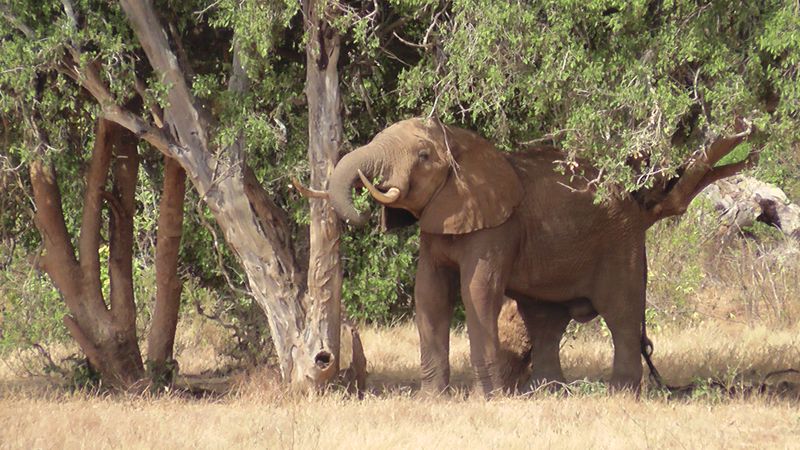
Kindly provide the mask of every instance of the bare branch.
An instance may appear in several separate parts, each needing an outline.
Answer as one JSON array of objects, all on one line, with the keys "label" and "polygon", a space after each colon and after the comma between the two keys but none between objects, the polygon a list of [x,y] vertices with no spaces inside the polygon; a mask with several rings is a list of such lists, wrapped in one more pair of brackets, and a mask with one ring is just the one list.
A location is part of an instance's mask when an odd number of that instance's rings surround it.
[{"label": "bare branch", "polygon": [[[121,5],[125,12],[138,39],[155,71],[163,77],[163,82],[170,86],[168,97],[170,107],[166,114],[167,122],[174,123],[175,130],[182,145],[199,149],[207,150],[207,138],[205,129],[198,120],[199,112],[194,104],[194,100],[175,55],[170,49],[164,30],[154,12],[151,1],[120,0]],[[203,186],[196,186],[202,191]]]},{"label": "bare branch", "polygon": [[[77,297],[80,291],[80,285],[74,281],[80,278],[80,270],[66,226],[62,206],[62,200],[60,190],[57,183],[55,169],[50,165],[46,165],[39,159],[30,164],[30,175],[36,207],[34,222],[41,235],[46,254],[42,257],[42,267],[50,276],[57,288],[69,299]],[[62,270],[53,270],[57,268]]]},{"label": "bare branch", "polygon": [[86,277],[86,282],[91,282],[90,288],[96,291],[100,291],[100,266],[99,253],[101,224],[102,196],[104,192],[111,160],[111,153],[108,141],[110,123],[100,118],[96,127],[95,140],[89,167],[86,176],[86,189],[84,195],[81,228],[78,244],[80,265]]},{"label": "bare branch", "polygon": [[78,22],[74,7],[71,0],[62,0],[62,4],[64,7],[65,12],[70,21],[73,28],[77,29],[78,25]]},{"label": "bare branch", "polygon": [[397,33],[393,31],[392,34],[394,37],[404,44],[415,48],[425,49],[429,49],[435,46],[431,43],[418,44],[407,40],[398,35]]},{"label": "bare branch", "polygon": [[18,18],[14,15],[10,8],[5,4],[0,4],[0,14],[15,28],[21,32],[29,39],[34,39],[35,36],[33,30]]},{"label": "bare branch", "polygon": [[[673,215],[679,215],[684,212],[695,195],[706,186],[715,180],[721,178],[735,169],[739,170],[735,164],[714,169],[715,164],[753,133],[752,123],[744,119],[737,119],[736,127],[739,132],[734,135],[716,138],[705,151],[700,151],[686,163],[678,178],[667,193],[664,199],[651,208],[650,213],[654,221]],[[747,160],[752,160],[749,155]]]},{"label": "bare branch", "polygon": [[[164,128],[163,115],[163,111],[159,105],[154,102],[150,108],[151,115],[155,123],[158,128]],[[145,84],[143,80],[137,76],[134,83],[134,88],[144,103],[147,97],[146,88]]]},{"label": "bare branch", "polygon": [[148,359],[157,364],[166,364],[173,356],[174,339],[178,317],[182,287],[182,282],[177,272],[182,231],[184,200],[185,200],[186,174],[178,162],[171,158],[164,157],[164,180],[158,215],[156,254],[156,298],[148,342]]},{"label": "bare branch", "polygon": [[109,197],[115,199],[119,211],[109,222],[109,232],[110,236],[109,247],[110,302],[113,321],[117,327],[129,330],[136,330],[136,308],[134,299],[133,270],[134,224],[136,187],[138,179],[139,159],[137,146],[138,140],[128,130],[116,123],[110,123],[111,136],[108,143],[113,149],[114,154],[113,175],[113,193]]},{"label": "bare branch", "polygon": [[291,177],[291,182],[293,187],[304,197],[309,198],[327,199],[330,197],[326,191],[317,190],[310,188],[305,187],[296,177]]},{"label": "bare branch", "polygon": [[714,168],[703,177],[693,193],[691,198],[693,198],[709,185],[721,179],[735,175],[742,171],[750,168],[756,165],[759,159],[759,152],[753,149],[744,160],[734,163],[728,164]]},{"label": "bare branch", "polygon": [[153,126],[137,115],[126,109],[119,106],[100,76],[97,64],[90,64],[78,72],[78,68],[69,68],[66,64],[63,68],[97,100],[101,107],[105,118],[115,122],[126,128],[138,137],[145,140],[165,155],[172,157],[179,155],[185,151],[181,145],[173,140],[168,134],[161,129]]},{"label": "bare branch", "polygon": [[117,221],[124,220],[124,213],[121,205],[118,199],[109,192],[105,190],[101,192],[101,196],[108,204],[113,216]]}]

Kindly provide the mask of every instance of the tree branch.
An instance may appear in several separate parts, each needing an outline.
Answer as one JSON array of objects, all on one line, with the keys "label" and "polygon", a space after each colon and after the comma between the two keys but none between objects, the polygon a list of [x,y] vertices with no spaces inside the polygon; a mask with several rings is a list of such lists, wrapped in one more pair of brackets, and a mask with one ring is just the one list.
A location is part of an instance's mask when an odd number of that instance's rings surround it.
[{"label": "tree branch", "polygon": [[42,257],[42,267],[49,274],[55,285],[64,295],[68,299],[76,298],[80,292],[80,268],[65,223],[60,190],[57,183],[55,169],[50,165],[46,165],[40,160],[34,160],[30,166],[30,174],[36,208],[34,222],[41,235],[46,254]]},{"label": "tree branch", "polygon": [[96,64],[90,64],[77,73],[78,69],[65,66],[66,70],[75,71],[72,77],[88,91],[100,104],[104,118],[113,121],[126,128],[138,137],[145,140],[165,155],[172,157],[182,154],[186,151],[180,144],[176,142],[166,133],[162,129],[154,127],[139,116],[126,109],[119,106],[100,76],[99,69]]},{"label": "tree branch", "polygon": [[101,192],[101,196],[108,204],[113,216],[114,220],[124,220],[124,213],[121,205],[119,201],[113,194],[105,190]]},{"label": "tree branch", "polygon": [[109,143],[114,152],[113,176],[114,174],[113,194],[109,196],[117,200],[119,213],[110,220],[109,228],[110,232],[109,254],[110,296],[112,317],[117,327],[128,330],[136,330],[136,309],[134,300],[133,269],[132,263],[134,241],[133,237],[135,208],[135,195],[138,176],[139,160],[137,148],[138,140],[126,129],[115,123],[111,123]]},{"label": "tree branch", "polygon": [[759,153],[753,149],[744,160],[734,163],[728,164],[714,168],[705,175],[701,180],[692,195],[693,198],[709,185],[721,179],[729,177],[737,174],[756,165],[759,159]]},{"label": "tree branch", "polygon": [[77,30],[78,24],[77,15],[76,15],[74,7],[71,0],[62,0],[62,4],[64,7],[65,12],[70,21],[73,28]]},{"label": "tree branch", "polygon": [[110,122],[99,118],[96,129],[94,146],[88,170],[86,176],[86,189],[84,194],[83,209],[80,234],[78,243],[79,255],[79,261],[85,278],[84,282],[90,283],[90,289],[100,291],[100,267],[99,254],[101,223],[102,197],[106,183],[111,160],[110,146],[108,142]]},{"label": "tree branch", "polygon": [[165,112],[167,116],[167,122],[174,122],[178,137],[182,145],[202,149],[207,149],[207,142],[206,131],[198,121],[199,113],[194,104],[192,96],[176,57],[169,47],[165,32],[154,12],[151,0],[120,0],[121,5],[127,16],[135,33],[147,56],[153,68],[162,76],[163,82],[170,86],[168,94],[169,108]]},{"label": "tree branch", "polygon": [[29,39],[35,39],[34,31],[18,18],[14,15],[10,8],[5,4],[0,4],[0,14],[15,28],[21,32]]},{"label": "tree branch", "polygon": [[163,189],[159,205],[156,252],[156,298],[148,342],[148,359],[163,367],[173,356],[174,340],[179,311],[182,283],[177,273],[182,229],[186,174],[178,162],[165,156]]},{"label": "tree branch", "polygon": [[711,182],[722,177],[726,173],[730,172],[733,168],[717,168],[715,173],[714,165],[737,146],[753,133],[753,128],[751,123],[743,119],[737,119],[736,127],[739,132],[730,136],[720,137],[714,140],[705,151],[701,151],[684,164],[684,168],[678,178],[668,183],[671,187],[664,198],[649,210],[653,221],[670,216],[684,213],[690,202],[707,184],[703,185],[705,177],[710,176],[706,181]]}]

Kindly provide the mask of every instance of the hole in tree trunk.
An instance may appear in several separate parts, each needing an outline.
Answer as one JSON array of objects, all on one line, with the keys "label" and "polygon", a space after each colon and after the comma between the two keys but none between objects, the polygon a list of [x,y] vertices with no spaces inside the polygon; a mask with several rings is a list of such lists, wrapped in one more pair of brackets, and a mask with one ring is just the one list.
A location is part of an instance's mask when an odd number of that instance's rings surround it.
[{"label": "hole in tree trunk", "polygon": [[325,351],[320,351],[315,358],[315,363],[317,367],[321,370],[325,370],[331,365],[333,361],[333,357],[329,352]]}]

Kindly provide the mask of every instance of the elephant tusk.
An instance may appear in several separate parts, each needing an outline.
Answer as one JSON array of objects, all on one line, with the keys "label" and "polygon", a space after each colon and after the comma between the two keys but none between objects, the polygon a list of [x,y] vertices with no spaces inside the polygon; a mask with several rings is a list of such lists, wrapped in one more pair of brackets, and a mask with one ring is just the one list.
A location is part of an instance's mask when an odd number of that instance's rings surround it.
[{"label": "elephant tusk", "polygon": [[390,204],[395,202],[399,198],[400,194],[400,190],[395,187],[390,188],[386,193],[382,192],[370,182],[359,168],[358,173],[361,180],[364,185],[369,191],[374,198],[379,202],[385,204]]},{"label": "elephant tusk", "polygon": [[317,190],[303,186],[297,178],[293,177],[292,176],[291,180],[293,187],[298,190],[301,195],[307,198],[328,199],[329,197],[328,193],[324,191]]}]

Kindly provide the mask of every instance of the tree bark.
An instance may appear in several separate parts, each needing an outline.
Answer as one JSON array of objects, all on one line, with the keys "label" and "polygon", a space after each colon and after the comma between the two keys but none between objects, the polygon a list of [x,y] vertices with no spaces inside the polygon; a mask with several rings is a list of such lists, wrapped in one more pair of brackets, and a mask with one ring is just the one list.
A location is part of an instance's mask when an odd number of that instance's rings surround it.
[{"label": "tree bark", "polygon": [[[307,0],[304,5],[305,28],[307,33],[306,56],[307,78],[306,85],[309,119],[309,142],[308,153],[310,169],[310,187],[317,190],[327,190],[329,178],[337,161],[342,139],[342,123],[338,71],[337,66],[340,49],[340,35],[324,18],[324,1]],[[327,199],[311,198],[310,203],[310,240],[308,282],[308,292],[315,308],[319,309],[319,319],[315,326],[319,327],[319,334],[326,336],[335,370],[339,367],[342,275],[339,249],[341,229],[339,220]]]},{"label": "tree bark", "polygon": [[306,286],[287,237],[288,229],[274,227],[283,220],[283,213],[268,197],[261,186],[247,173],[239,151],[223,152],[224,158],[217,157],[210,151],[205,129],[174,52],[170,49],[165,32],[154,11],[152,1],[120,0],[121,5],[151,65],[169,89],[167,97],[169,106],[165,108],[165,121],[173,136],[155,128],[116,105],[101,82],[84,77],[82,81],[99,101],[107,117],[127,127],[179,162],[225,234],[226,240],[238,256],[247,275],[252,294],[267,316],[284,380],[296,385],[320,385],[331,379],[336,372],[331,360],[330,338],[315,325],[320,321],[314,300],[307,295]]},{"label": "tree bark", "polygon": [[183,220],[183,210],[185,194],[185,172],[178,162],[171,158],[164,157],[164,178],[162,194],[159,206],[159,212],[156,247],[156,300],[148,340],[148,368],[152,380],[170,382],[174,374],[172,361],[174,342],[180,304],[182,285],[177,272]]},{"label": "tree bark", "polygon": [[[64,318],[67,328],[83,350],[92,366],[109,386],[124,390],[135,388],[143,375],[143,367],[136,337],[130,257],[132,256],[133,205],[138,159],[136,152],[136,140],[128,131],[116,124],[101,119],[98,123],[94,147],[87,175],[87,183],[79,242],[80,259],[76,258],[65,223],[60,192],[53,167],[36,160],[30,165],[30,172],[36,206],[35,223],[41,234],[46,252],[42,259],[42,266],[61,293],[71,314]],[[109,272],[112,286],[111,309],[106,306],[102,290],[99,255],[102,202],[105,198],[112,208]],[[113,154],[118,157],[114,165],[115,178],[118,183],[113,194],[104,191]]]},{"label": "tree bark", "polygon": [[[753,147],[744,160],[722,166],[714,167],[718,162],[740,144],[753,134],[754,128],[750,122],[737,117],[735,125],[736,134],[729,136],[716,136],[704,150],[698,152],[683,164],[679,176],[655,185],[646,195],[653,197],[660,198],[648,211],[653,223],[666,217],[683,214],[691,202],[705,187],[718,180],[734,175],[740,171],[753,165],[757,161],[759,149]],[[663,184],[667,186],[666,190],[662,191]]]}]

